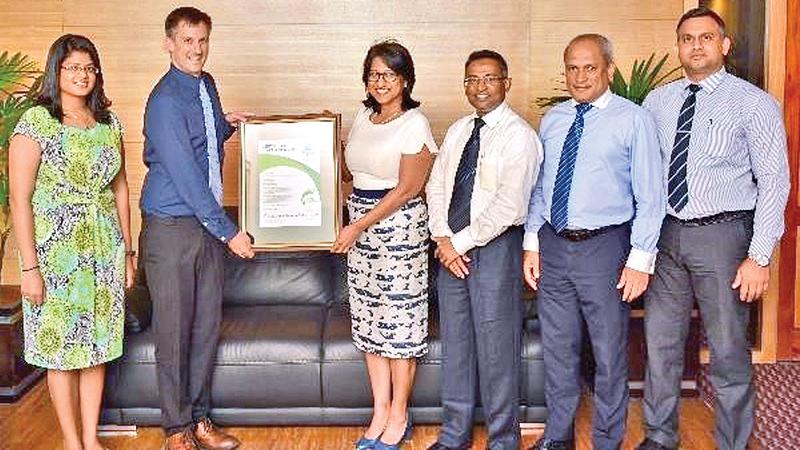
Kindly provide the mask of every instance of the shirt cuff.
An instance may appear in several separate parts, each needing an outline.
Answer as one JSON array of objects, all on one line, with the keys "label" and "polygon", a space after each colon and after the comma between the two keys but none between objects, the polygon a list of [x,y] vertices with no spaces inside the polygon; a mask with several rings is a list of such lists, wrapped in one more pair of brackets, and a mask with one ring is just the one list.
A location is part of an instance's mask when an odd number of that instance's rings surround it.
[{"label": "shirt cuff", "polygon": [[768,239],[762,239],[756,236],[754,236],[751,241],[748,251],[748,255],[750,255],[763,258],[770,259],[774,251],[774,242]]},{"label": "shirt cuff", "polygon": [[644,251],[633,247],[630,252],[626,263],[626,267],[642,272],[644,272],[652,275],[654,273],[656,256],[658,254]]},{"label": "shirt cuff", "polygon": [[467,227],[455,234],[451,238],[451,242],[454,248],[459,255],[465,255],[469,250],[473,249],[476,245],[472,237],[469,232],[469,227]]},{"label": "shirt cuff", "polygon": [[524,236],[523,245],[523,250],[528,251],[539,252],[539,247],[538,232],[525,232]]}]

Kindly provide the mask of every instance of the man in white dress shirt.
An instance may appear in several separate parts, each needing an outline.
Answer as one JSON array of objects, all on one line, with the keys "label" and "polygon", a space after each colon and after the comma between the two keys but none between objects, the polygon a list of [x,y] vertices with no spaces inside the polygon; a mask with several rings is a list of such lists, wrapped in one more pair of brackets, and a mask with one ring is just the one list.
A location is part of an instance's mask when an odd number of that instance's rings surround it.
[{"label": "man in white dress shirt", "polygon": [[526,217],[529,196],[542,158],[541,144],[535,132],[524,119],[514,112],[504,100],[511,86],[507,65],[501,54],[488,50],[472,52],[465,65],[465,95],[476,111],[458,120],[449,128],[434,165],[427,189],[431,234],[437,245],[436,254],[440,263],[437,284],[444,358],[442,392],[444,420],[438,440],[429,450],[470,449],[475,402],[475,386],[479,379],[482,406],[488,432],[490,449],[518,449],[520,436],[517,414],[520,369],[522,292],[521,258],[522,252],[522,226]]}]

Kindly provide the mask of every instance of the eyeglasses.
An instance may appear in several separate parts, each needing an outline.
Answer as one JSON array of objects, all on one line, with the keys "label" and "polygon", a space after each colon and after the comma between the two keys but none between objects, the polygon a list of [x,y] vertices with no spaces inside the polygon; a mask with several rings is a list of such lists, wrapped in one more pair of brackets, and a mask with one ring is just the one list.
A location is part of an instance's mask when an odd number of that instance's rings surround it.
[{"label": "eyeglasses", "polygon": [[482,82],[488,86],[498,85],[503,81],[507,79],[507,77],[500,76],[486,75],[487,76],[479,77],[472,76],[464,79],[464,86],[478,86]]},{"label": "eyeglasses", "polygon": [[378,81],[382,78],[384,81],[392,83],[396,82],[399,76],[397,73],[389,71],[385,72],[370,71],[368,73],[367,80],[374,83]]},{"label": "eyeglasses", "polygon": [[80,72],[83,72],[90,75],[96,75],[100,73],[100,69],[97,67],[89,65],[90,66],[83,66],[76,64],[66,66],[61,66],[62,69],[65,70],[71,74],[76,75]]}]

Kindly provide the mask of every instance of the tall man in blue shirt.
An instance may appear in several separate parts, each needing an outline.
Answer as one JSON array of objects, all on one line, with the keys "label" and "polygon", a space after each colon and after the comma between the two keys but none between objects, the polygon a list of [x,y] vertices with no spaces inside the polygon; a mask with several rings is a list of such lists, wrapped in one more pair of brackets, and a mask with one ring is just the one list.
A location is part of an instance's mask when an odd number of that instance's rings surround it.
[{"label": "tall man in blue shirt", "polygon": [[664,212],[661,163],[654,122],[644,109],[610,92],[609,86],[614,70],[612,45],[607,38],[595,33],[574,37],[564,52],[566,84],[572,99],[554,107],[542,120],[540,134],[544,147],[544,163],[530,202],[524,242],[525,253],[523,267],[526,281],[539,292],[539,315],[541,319],[545,368],[545,391],[549,412],[544,436],[533,449],[574,449],[574,419],[580,396],[579,376],[582,320],[587,324],[597,368],[594,389],[593,443],[596,450],[618,449],[623,439],[628,399],[628,371],[627,346],[629,302],[641,295],[646,288],[654,265],[658,235]]},{"label": "tall man in blue shirt", "polygon": [[745,449],[753,427],[754,405],[750,348],[747,336],[751,302],[760,297],[768,285],[770,256],[784,229],[783,215],[790,187],[783,118],[777,102],[762,90],[726,72],[723,61],[731,46],[723,20],[710,9],[696,8],[685,13],[676,26],[678,53],[686,77],[653,91],[643,104],[655,117],[664,164],[668,214],[662,228],[655,277],[645,300],[645,327],[648,353],[644,408],[647,439],[638,448],[644,450],[674,449],[678,447],[678,406],[686,340],[693,303],[698,302],[711,353],[710,379],[716,393],[715,416],[717,449]]},{"label": "tall man in blue shirt", "polygon": [[162,414],[162,426],[167,437],[165,448],[169,450],[232,449],[239,446],[239,441],[215,427],[208,417],[210,405],[210,378],[220,329],[223,276],[223,254],[226,245],[236,255],[250,259],[253,253],[248,236],[237,229],[222,209],[222,190],[221,171],[224,141],[232,135],[238,122],[245,117],[241,112],[224,115],[213,79],[202,70],[208,54],[211,18],[195,8],[183,7],[170,12],[165,23],[165,46],[171,57],[171,67],[152,91],[145,110],[144,133],[145,137],[144,160],[149,169],[144,183],[141,202],[144,218],[141,240],[147,282],[154,305],[153,323],[156,336],[157,377]]}]

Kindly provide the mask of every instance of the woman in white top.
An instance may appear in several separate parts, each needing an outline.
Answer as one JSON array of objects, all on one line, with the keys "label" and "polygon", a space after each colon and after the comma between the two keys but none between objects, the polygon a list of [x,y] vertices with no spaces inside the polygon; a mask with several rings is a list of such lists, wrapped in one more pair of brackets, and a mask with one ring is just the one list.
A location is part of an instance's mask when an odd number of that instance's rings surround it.
[{"label": "woman in white top", "polygon": [[421,104],[410,97],[415,81],[413,62],[407,49],[392,40],[371,46],[364,61],[362,80],[366,86],[367,98],[356,116],[349,136],[345,154],[348,169],[353,176],[353,193],[348,200],[350,224],[342,230],[332,252],[348,253],[348,285],[354,345],[365,353],[374,402],[373,420],[362,438],[356,444],[356,449],[395,449],[411,435],[411,424],[407,414],[407,405],[413,383],[417,358],[427,353],[428,307],[428,221],[426,205],[419,196],[425,184],[437,147],[432,137],[428,120],[417,108]]}]

